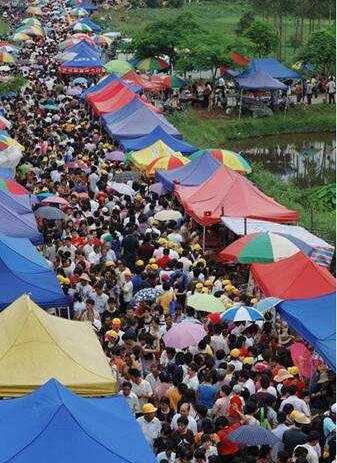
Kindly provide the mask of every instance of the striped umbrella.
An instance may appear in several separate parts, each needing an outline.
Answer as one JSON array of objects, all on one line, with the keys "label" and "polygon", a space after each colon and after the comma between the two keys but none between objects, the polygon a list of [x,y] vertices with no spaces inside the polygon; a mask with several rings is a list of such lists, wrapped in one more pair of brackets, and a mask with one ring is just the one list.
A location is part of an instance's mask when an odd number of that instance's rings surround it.
[{"label": "striped umbrella", "polygon": [[285,234],[268,232],[264,233],[254,233],[243,236],[228,246],[218,254],[221,260],[235,262],[243,264],[260,263],[269,263],[276,262],[283,259],[288,258],[301,251],[310,256],[313,250],[307,243],[293,236]]},{"label": "striped umbrella", "polygon": [[19,50],[20,49],[16,46],[7,42],[0,42],[0,51],[2,52],[13,53],[17,53]]},{"label": "striped umbrella", "polygon": [[252,321],[264,320],[263,314],[259,311],[252,307],[244,306],[237,304],[232,307],[221,314],[220,318],[224,321],[231,321],[235,322]]},{"label": "striped umbrella", "polygon": [[251,172],[251,168],[250,164],[246,161],[244,157],[237,153],[228,150],[216,149],[207,149],[203,150],[200,150],[192,154],[189,158],[192,160],[196,159],[201,156],[206,152],[207,152],[224,165],[229,168],[233,170],[241,172],[249,173]]},{"label": "striped umbrella", "polygon": [[147,166],[146,171],[147,176],[153,176],[157,170],[169,170],[177,168],[182,166],[188,163],[189,159],[183,156],[179,153],[174,153],[176,154],[160,157],[155,159]]},{"label": "striped umbrella", "polygon": [[171,75],[167,76],[164,76],[163,79],[164,84],[165,88],[176,89],[182,88],[186,86],[187,84],[187,82],[181,78],[175,75]]},{"label": "striped umbrella", "polygon": [[158,71],[156,72],[164,71],[169,69],[169,65],[168,64],[164,59],[160,58],[148,57],[150,58],[141,59],[132,61],[135,67],[141,71],[146,72],[151,72]]},{"label": "striped umbrella", "polygon": [[7,120],[4,116],[0,116],[0,130],[3,130],[10,129],[12,125],[10,121]]},{"label": "striped umbrella", "polygon": [[275,297],[267,297],[257,302],[253,307],[257,310],[258,310],[262,313],[263,313],[273,308],[278,304],[283,301],[282,299]]},{"label": "striped umbrella", "polygon": [[0,178],[0,191],[2,191],[10,193],[14,195],[28,195],[29,193],[25,188],[15,181],[11,179],[6,179]]},{"label": "striped umbrella", "polygon": [[72,30],[78,32],[93,32],[92,28],[88,25],[83,23],[76,23],[72,26]]},{"label": "striped umbrella", "polygon": [[112,60],[110,61],[104,65],[104,69],[109,73],[115,73],[119,75],[123,75],[127,73],[128,71],[133,70],[133,67],[129,62],[121,60]]}]

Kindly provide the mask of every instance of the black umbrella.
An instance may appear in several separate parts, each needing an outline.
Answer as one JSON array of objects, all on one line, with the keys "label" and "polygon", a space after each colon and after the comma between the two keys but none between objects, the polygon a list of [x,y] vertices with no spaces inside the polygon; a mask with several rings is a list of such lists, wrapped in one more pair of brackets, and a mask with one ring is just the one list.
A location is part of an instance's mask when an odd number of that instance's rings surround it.
[{"label": "black umbrella", "polygon": [[237,444],[254,446],[261,445],[273,445],[280,440],[270,431],[259,426],[243,425],[228,435],[228,439],[232,442]]},{"label": "black umbrella", "polygon": [[140,174],[138,172],[132,171],[123,171],[125,172],[116,173],[113,177],[113,181],[117,182],[136,181],[140,178]]},{"label": "black umbrella", "polygon": [[35,213],[36,216],[44,219],[55,220],[61,220],[65,218],[65,213],[55,207],[49,206],[43,206],[38,209]]}]

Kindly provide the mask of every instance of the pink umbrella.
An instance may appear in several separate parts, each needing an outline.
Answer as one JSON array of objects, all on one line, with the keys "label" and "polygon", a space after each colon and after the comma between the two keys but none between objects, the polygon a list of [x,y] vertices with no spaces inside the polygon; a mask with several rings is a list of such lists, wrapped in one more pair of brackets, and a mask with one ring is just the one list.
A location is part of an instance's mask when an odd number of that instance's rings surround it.
[{"label": "pink umbrella", "polygon": [[178,349],[182,349],[193,345],[197,345],[207,334],[202,324],[196,323],[187,322],[184,322],[173,325],[163,337],[164,342],[167,347],[172,347]]},{"label": "pink umbrella", "polygon": [[123,162],[125,159],[125,155],[123,152],[119,151],[115,151],[107,153],[105,159],[111,161]]},{"label": "pink umbrella", "polygon": [[297,343],[292,344],[290,348],[291,357],[295,366],[297,367],[300,375],[302,377],[310,379],[312,376],[314,369],[312,356],[310,352],[307,348],[303,343],[295,342]]},{"label": "pink umbrella", "polygon": [[41,201],[41,204],[59,204],[63,206],[68,206],[69,204],[69,202],[65,199],[61,197],[57,196],[50,196],[52,197],[48,197]]}]

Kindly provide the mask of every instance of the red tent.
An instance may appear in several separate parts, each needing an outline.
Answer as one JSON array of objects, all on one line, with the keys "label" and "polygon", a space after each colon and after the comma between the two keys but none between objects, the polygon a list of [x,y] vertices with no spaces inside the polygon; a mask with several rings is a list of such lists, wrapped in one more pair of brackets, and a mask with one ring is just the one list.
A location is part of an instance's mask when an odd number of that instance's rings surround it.
[{"label": "red tent", "polygon": [[288,209],[275,201],[263,193],[246,178],[238,173],[229,169],[224,166],[220,166],[210,178],[199,186],[193,187],[184,187],[177,185],[175,187],[175,192],[187,212],[195,221],[204,226],[208,226],[220,222],[221,215],[235,217],[251,218],[281,222],[292,222],[298,220],[298,213]]},{"label": "red tent", "polygon": [[335,292],[336,288],[336,283],[335,279],[326,268],[319,266],[303,253],[300,252],[288,258],[271,264],[252,264],[251,270],[254,280],[266,296],[278,297],[286,300],[293,299],[307,299],[326,295]]},{"label": "red tent", "polygon": [[117,81],[113,81],[108,85],[104,87],[98,92],[86,95],[86,99],[93,108],[93,110],[96,115],[100,115],[104,114],[120,109],[129,103],[135,98],[136,98],[136,94],[122,83]]},{"label": "red tent", "polygon": [[137,74],[135,71],[130,70],[122,77],[123,79],[124,80],[137,86],[143,88],[145,92],[159,92],[163,90],[163,84],[161,81],[157,81],[151,80],[146,76]]}]

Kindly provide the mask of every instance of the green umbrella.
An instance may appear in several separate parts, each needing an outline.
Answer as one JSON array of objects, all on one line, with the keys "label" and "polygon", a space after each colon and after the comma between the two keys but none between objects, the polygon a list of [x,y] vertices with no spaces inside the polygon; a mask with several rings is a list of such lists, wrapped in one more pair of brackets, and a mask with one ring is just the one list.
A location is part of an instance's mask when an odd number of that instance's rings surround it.
[{"label": "green umbrella", "polygon": [[214,313],[223,312],[227,309],[224,304],[220,299],[208,294],[198,294],[200,293],[189,296],[187,299],[187,305],[193,308],[198,311],[208,312],[209,313]]},{"label": "green umbrella", "polygon": [[109,73],[115,73],[120,75],[124,75],[125,74],[129,71],[134,69],[132,65],[129,62],[121,60],[112,60],[110,61],[104,65],[104,69]]}]

